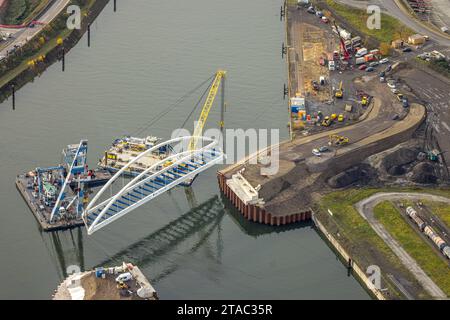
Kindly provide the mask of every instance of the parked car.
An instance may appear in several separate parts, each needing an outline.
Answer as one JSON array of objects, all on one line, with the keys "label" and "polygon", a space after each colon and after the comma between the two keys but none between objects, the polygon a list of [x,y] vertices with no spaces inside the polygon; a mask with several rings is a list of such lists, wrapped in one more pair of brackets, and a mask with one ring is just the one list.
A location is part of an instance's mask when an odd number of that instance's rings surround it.
[{"label": "parked car", "polygon": [[380,60],[379,63],[381,64],[385,64],[389,62],[389,59],[388,58],[384,58]]},{"label": "parked car", "polygon": [[326,84],[326,80],[324,76],[320,76],[319,81],[320,85],[325,85]]},{"label": "parked car", "polygon": [[365,70],[367,67],[368,66],[364,64],[358,67],[360,68],[357,69],[361,70]]},{"label": "parked car", "polygon": [[328,67],[330,71],[334,71],[336,67],[335,66],[335,62],[330,60],[328,63]]},{"label": "parked car", "polygon": [[372,67],[368,67],[367,69],[366,67],[366,72],[373,72],[375,69]]},{"label": "parked car", "polygon": [[316,12],[313,6],[310,6],[307,10],[308,13],[315,14]]},{"label": "parked car", "polygon": [[323,146],[321,147],[317,150],[321,153],[329,151],[329,148],[327,146]]},{"label": "parked car", "polygon": [[378,61],[374,61],[370,63],[369,66],[371,67],[375,67],[379,65],[379,62]]},{"label": "parked car", "polygon": [[317,149],[313,149],[312,151],[313,155],[317,156],[318,157],[322,156],[321,155],[320,151]]},{"label": "parked car", "polygon": [[409,102],[407,98],[408,97],[404,97],[402,101],[402,104],[404,108],[408,108],[409,106]]},{"label": "parked car", "polygon": [[404,48],[402,51],[405,53],[410,52],[413,50],[409,47]]},{"label": "parked car", "polygon": [[383,71],[379,73],[380,78],[381,77],[385,77],[385,72]]},{"label": "parked car", "polygon": [[385,70],[385,72],[390,72],[392,69],[392,65],[391,65],[387,66],[387,68]]}]

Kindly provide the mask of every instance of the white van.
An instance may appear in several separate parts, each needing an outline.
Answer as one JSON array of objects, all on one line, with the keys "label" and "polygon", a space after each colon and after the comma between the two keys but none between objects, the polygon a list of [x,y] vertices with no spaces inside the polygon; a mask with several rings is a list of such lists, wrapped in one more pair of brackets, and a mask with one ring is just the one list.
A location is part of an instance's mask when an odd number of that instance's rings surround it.
[{"label": "white van", "polygon": [[362,48],[357,51],[355,56],[357,57],[361,57],[367,54],[368,52],[369,51],[365,48]]},{"label": "white van", "polygon": [[328,63],[328,67],[330,71],[334,71],[335,69],[335,62],[332,60],[331,59]]}]

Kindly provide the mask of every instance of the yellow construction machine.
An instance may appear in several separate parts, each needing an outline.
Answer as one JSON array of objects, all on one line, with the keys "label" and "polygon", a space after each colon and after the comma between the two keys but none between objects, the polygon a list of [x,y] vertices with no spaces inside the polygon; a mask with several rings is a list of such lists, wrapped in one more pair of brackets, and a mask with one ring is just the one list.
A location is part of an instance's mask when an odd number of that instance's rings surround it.
[{"label": "yellow construction machine", "polygon": [[334,135],[330,135],[329,138],[330,138],[329,143],[330,146],[335,145],[335,146],[339,146],[347,144],[350,142],[349,138],[344,136]]},{"label": "yellow construction machine", "polygon": [[341,81],[339,87],[336,91],[335,93],[335,97],[340,99],[343,98],[343,81]]}]

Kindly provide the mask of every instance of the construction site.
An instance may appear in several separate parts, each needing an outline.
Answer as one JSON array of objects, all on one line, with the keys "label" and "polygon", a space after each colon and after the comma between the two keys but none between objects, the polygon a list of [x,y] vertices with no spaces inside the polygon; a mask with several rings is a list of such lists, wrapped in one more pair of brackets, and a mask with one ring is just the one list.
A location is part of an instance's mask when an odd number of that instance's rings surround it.
[{"label": "construction site", "polygon": [[[288,53],[287,57],[289,72],[289,106],[290,116],[293,123],[302,122],[301,128],[293,128],[293,139],[279,144],[279,172],[272,176],[261,176],[261,168],[268,165],[261,161],[257,164],[248,164],[264,156],[256,154],[248,157],[237,164],[219,171],[219,183],[223,191],[250,220],[259,221],[269,224],[277,225],[309,219],[311,212],[309,208],[313,202],[310,191],[330,188],[329,180],[336,181],[334,177],[357,165],[370,156],[385,151],[411,139],[426,117],[425,107],[417,103],[413,103],[406,109],[404,105],[385,83],[380,82],[378,75],[355,69],[344,50],[344,44],[334,32],[330,22],[325,23],[314,14],[309,14],[305,8],[299,10],[296,6],[287,6]],[[293,110],[298,99],[305,101],[303,115],[296,116]],[[309,84],[325,76],[325,84],[319,84],[319,91]],[[333,63],[340,72],[321,65],[321,59],[327,61],[326,65]],[[357,175],[345,184],[339,183],[339,187],[347,186],[360,179]],[[386,76],[399,65],[390,66]],[[311,30],[314,36],[304,34]],[[276,152],[264,150],[260,153]],[[246,195],[242,199],[235,195]]]},{"label": "construction site", "polygon": [[[444,299],[450,298],[450,112],[450,46],[447,35],[448,5],[440,0],[377,2],[390,31],[372,31],[366,23],[368,1],[344,0],[288,0],[263,4],[214,2],[202,22],[195,13],[207,9],[203,3],[177,3],[178,11],[166,2],[158,4],[121,2],[119,16],[116,0],[95,27],[87,23],[87,46],[68,54],[69,42],[55,37],[55,45],[62,48],[61,71],[53,69],[26,90],[20,90],[21,82],[10,85],[12,111],[4,107],[1,126],[7,152],[2,153],[3,207],[1,242],[16,244],[3,250],[10,262],[5,267],[3,282],[9,289],[3,297],[70,300],[245,299],[311,299],[372,299],[387,300]],[[5,64],[13,58],[30,69],[37,60],[23,61],[16,54],[58,15],[65,19],[64,11],[72,0],[46,1],[46,13],[21,25],[0,25],[0,41],[4,47],[0,59]],[[174,21],[183,21],[182,34],[176,23],[167,24],[166,12],[173,12]],[[132,48],[138,42],[143,48],[123,54],[123,48]],[[212,12],[235,19],[232,23],[220,20]],[[251,39],[241,31],[256,27]],[[144,11],[153,18],[136,19]],[[258,4],[261,11],[248,20]],[[88,161],[88,148],[95,156]],[[270,129],[270,144],[264,136]],[[218,61],[231,72],[218,67]]]},{"label": "construction site", "polygon": [[[379,49],[362,42],[360,36],[352,34],[336,23],[332,15],[325,16],[318,8],[310,5],[308,1],[300,1],[295,5],[288,3],[281,11],[286,23],[287,41],[283,48],[288,68],[288,86],[287,90],[291,135],[291,139],[248,156],[241,161],[218,172],[219,186],[223,193],[247,220],[274,226],[287,225],[312,220],[317,221],[333,246],[344,257],[349,257],[349,267],[354,266],[350,255],[335,238],[340,236],[339,229],[333,226],[331,209],[323,214],[325,196],[337,190],[353,190],[358,187],[387,188],[447,187],[448,181],[447,154],[440,146],[439,129],[432,129],[433,123],[427,115],[429,111],[428,99],[422,99],[408,85],[402,76],[411,68],[407,63],[396,61],[391,62],[389,58],[380,54]],[[361,274],[360,279],[378,299],[418,298],[428,296],[439,298],[447,296],[434,284],[427,287],[427,282],[408,271],[393,268],[392,262],[384,262],[379,253],[368,258],[351,246],[357,262],[367,267],[372,263],[381,263],[392,272],[383,282],[387,289],[381,291],[366,283],[365,274]],[[279,157],[278,170],[274,175],[267,175],[264,169],[268,167],[266,158],[274,154]],[[413,284],[407,290],[396,278]],[[443,261],[449,258],[442,254]]]},{"label": "construction site", "polygon": [[53,300],[157,300],[158,298],[155,290],[137,266],[124,262],[121,266],[108,268],[97,268],[96,270],[73,274],[64,280],[54,292]]}]

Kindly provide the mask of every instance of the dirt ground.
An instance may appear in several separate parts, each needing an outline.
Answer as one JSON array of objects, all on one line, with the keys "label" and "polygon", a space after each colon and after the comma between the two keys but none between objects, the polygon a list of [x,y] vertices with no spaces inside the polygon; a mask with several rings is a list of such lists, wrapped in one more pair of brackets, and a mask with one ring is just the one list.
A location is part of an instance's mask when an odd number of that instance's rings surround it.
[{"label": "dirt ground", "polygon": [[[336,61],[337,65],[335,71],[329,71],[328,66],[321,66],[319,62],[321,57],[327,61],[328,57],[335,51],[340,52],[340,40],[333,31],[330,23],[324,23],[314,15],[308,13],[303,9],[290,8],[288,12],[288,18],[289,70],[289,84],[291,96],[299,95],[306,98],[306,112],[315,119],[320,111],[325,116],[344,114],[344,122],[334,122],[333,127],[344,126],[360,116],[364,111],[361,102],[361,97],[357,92],[357,83],[354,82],[355,78],[367,76],[365,72],[355,69],[352,63],[348,66],[344,66],[340,61]],[[304,130],[309,134],[329,129],[308,121]],[[344,95],[342,99],[335,98],[334,94],[342,81]],[[319,85],[319,90],[314,90],[312,81],[319,81],[321,76],[325,77],[325,85]],[[352,113],[344,111],[347,105],[351,105],[353,109]]]},{"label": "dirt ground", "polygon": [[53,299],[56,300],[72,300],[73,298],[70,291],[73,286],[76,285],[84,290],[84,296],[83,300],[145,300],[137,295],[138,289],[145,287],[153,292],[153,296],[148,299],[150,300],[154,300],[158,299],[156,293],[148,281],[137,266],[126,269],[132,274],[133,279],[125,282],[127,289],[119,289],[118,284],[115,280],[118,274],[105,273],[105,278],[97,277],[95,271],[90,271],[79,274],[71,275],[63,281],[55,292]]},{"label": "dirt ground", "polygon": [[406,86],[405,91],[410,90],[410,94],[419,102],[426,106],[428,114],[426,126],[423,133],[426,137],[425,148],[430,150],[434,149],[438,149],[443,152],[440,158],[443,168],[440,175],[448,180],[450,177],[450,139],[448,138],[450,133],[450,115],[449,111],[450,103],[450,80],[436,74],[432,71],[424,71],[412,65],[408,65],[395,73],[395,77]]}]

